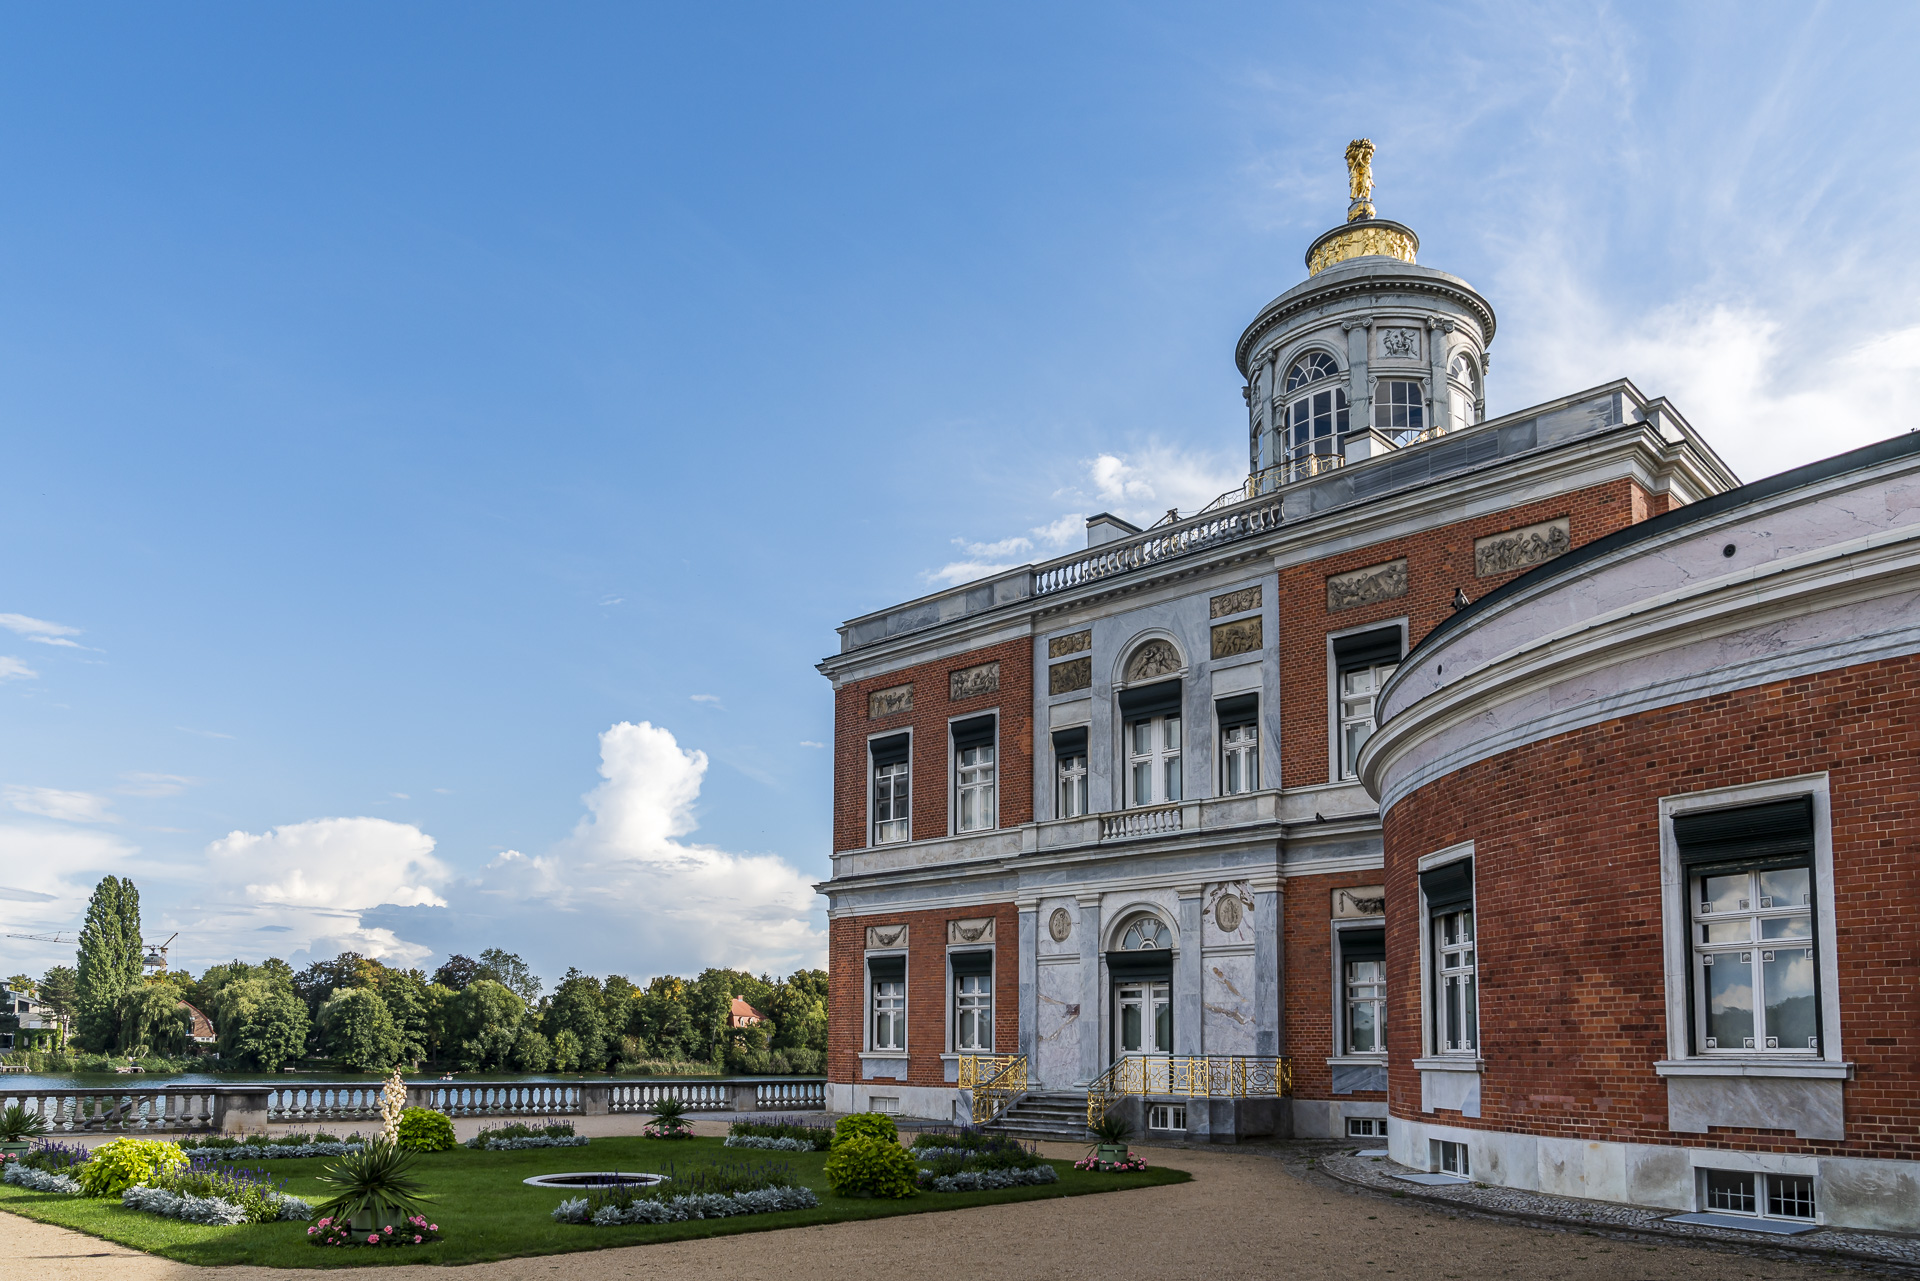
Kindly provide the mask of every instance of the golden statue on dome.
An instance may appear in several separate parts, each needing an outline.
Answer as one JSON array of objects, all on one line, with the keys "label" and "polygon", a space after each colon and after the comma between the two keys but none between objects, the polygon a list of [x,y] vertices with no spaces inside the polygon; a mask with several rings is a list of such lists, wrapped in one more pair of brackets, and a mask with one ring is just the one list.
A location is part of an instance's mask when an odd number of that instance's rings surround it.
[{"label": "golden statue on dome", "polygon": [[1375,147],[1368,138],[1351,141],[1344,153],[1349,172],[1350,200],[1347,222],[1372,218],[1376,215],[1371,199],[1372,186],[1371,163]]}]

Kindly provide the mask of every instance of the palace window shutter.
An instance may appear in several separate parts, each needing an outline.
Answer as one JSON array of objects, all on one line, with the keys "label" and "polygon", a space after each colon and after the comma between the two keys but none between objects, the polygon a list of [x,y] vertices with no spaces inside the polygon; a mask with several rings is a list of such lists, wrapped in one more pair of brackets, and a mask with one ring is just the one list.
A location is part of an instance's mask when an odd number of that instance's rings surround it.
[{"label": "palace window shutter", "polygon": [[885,738],[873,740],[870,747],[873,763],[876,767],[902,763],[908,761],[910,738],[908,734],[903,733]]},{"label": "palace window shutter", "polygon": [[992,714],[955,722],[952,726],[953,745],[956,751],[972,747],[991,745],[994,739],[995,718]]},{"label": "palace window shutter", "polygon": [[1119,701],[1122,714],[1129,721],[1167,715],[1180,715],[1182,705],[1181,680],[1171,680],[1147,686],[1131,688],[1120,692]]},{"label": "palace window shutter", "polygon": [[1255,722],[1257,718],[1258,695],[1249,693],[1244,695],[1218,699],[1216,703],[1218,722],[1222,728]]},{"label": "palace window shutter", "polygon": [[950,953],[949,960],[953,975],[957,978],[967,976],[991,976],[993,965],[993,953],[988,950]]},{"label": "palace window shutter", "polygon": [[1396,626],[1335,638],[1333,642],[1334,657],[1337,669],[1343,672],[1384,663],[1397,663],[1402,657],[1402,630]]},{"label": "palace window shutter", "polygon": [[1470,858],[1450,863],[1420,874],[1420,883],[1431,913],[1438,914],[1461,910],[1473,906],[1472,860]]},{"label": "palace window shutter", "polygon": [[1055,731],[1052,736],[1053,747],[1056,757],[1064,758],[1087,755],[1088,729],[1084,727]]},{"label": "palace window shutter", "polygon": [[1385,959],[1385,934],[1382,928],[1341,931],[1339,937],[1343,961],[1369,961]]},{"label": "palace window shutter", "polygon": [[1691,866],[1749,860],[1773,860],[1810,857],[1813,852],[1814,823],[1811,796],[1803,796],[1735,808],[1685,813],[1673,816],[1674,834],[1682,865]]},{"label": "palace window shutter", "polygon": [[906,975],[906,958],[902,956],[878,956],[869,958],[868,965],[872,981],[876,983],[887,982],[904,982]]}]

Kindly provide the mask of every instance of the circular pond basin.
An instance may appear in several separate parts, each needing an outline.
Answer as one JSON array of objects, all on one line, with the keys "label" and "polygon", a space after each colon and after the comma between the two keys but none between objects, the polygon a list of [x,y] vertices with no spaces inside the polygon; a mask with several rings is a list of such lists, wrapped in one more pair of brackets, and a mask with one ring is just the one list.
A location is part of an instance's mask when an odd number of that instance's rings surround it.
[{"label": "circular pond basin", "polygon": [[523,1179],[525,1185],[545,1188],[574,1189],[604,1188],[619,1185],[634,1187],[650,1186],[667,1181],[668,1176],[650,1173],[604,1171],[600,1172],[575,1172],[544,1175]]}]

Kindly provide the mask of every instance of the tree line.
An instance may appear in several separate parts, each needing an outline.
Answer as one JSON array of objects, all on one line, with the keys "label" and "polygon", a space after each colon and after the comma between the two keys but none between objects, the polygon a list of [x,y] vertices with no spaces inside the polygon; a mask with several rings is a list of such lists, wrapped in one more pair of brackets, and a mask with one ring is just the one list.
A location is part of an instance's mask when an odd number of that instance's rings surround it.
[{"label": "tree line", "polygon": [[[800,970],[782,980],[712,967],[695,978],[655,977],[642,987],[617,974],[602,979],[571,968],[550,993],[519,956],[497,949],[452,957],[431,974],[347,952],[296,971],[281,958],[213,965],[196,977],[184,969],[143,973],[137,893],[131,881],[109,876],[93,892],[74,967],[55,966],[35,985],[38,996],[72,1024],[78,1045],[91,1052],[174,1057],[192,1052],[190,1004],[211,1019],[223,1068],[271,1072],[306,1060],[323,1059],[356,1071],[385,1071],[396,1065],[432,1065],[468,1071],[673,1071],[693,1067],[737,1073],[817,1073],[825,1066],[827,982],[824,970]],[[728,1015],[737,996],[764,1017],[758,1024],[734,1028]]]}]

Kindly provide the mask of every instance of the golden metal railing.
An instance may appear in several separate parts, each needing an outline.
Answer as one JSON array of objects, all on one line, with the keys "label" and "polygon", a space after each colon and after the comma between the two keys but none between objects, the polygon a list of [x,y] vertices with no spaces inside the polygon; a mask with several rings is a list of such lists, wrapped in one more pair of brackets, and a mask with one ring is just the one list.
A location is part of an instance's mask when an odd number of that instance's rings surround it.
[{"label": "golden metal railing", "polygon": [[1117,1099],[1127,1096],[1243,1097],[1288,1097],[1293,1089],[1291,1058],[1270,1056],[1138,1056],[1119,1059],[1088,1088],[1088,1125],[1096,1125]]},{"label": "golden metal railing", "polygon": [[974,1124],[983,1125],[997,1118],[1018,1096],[1028,1091],[1028,1058],[1024,1055],[1005,1056],[964,1056],[959,1061],[957,1083],[959,1089],[972,1091],[972,1119]]}]

